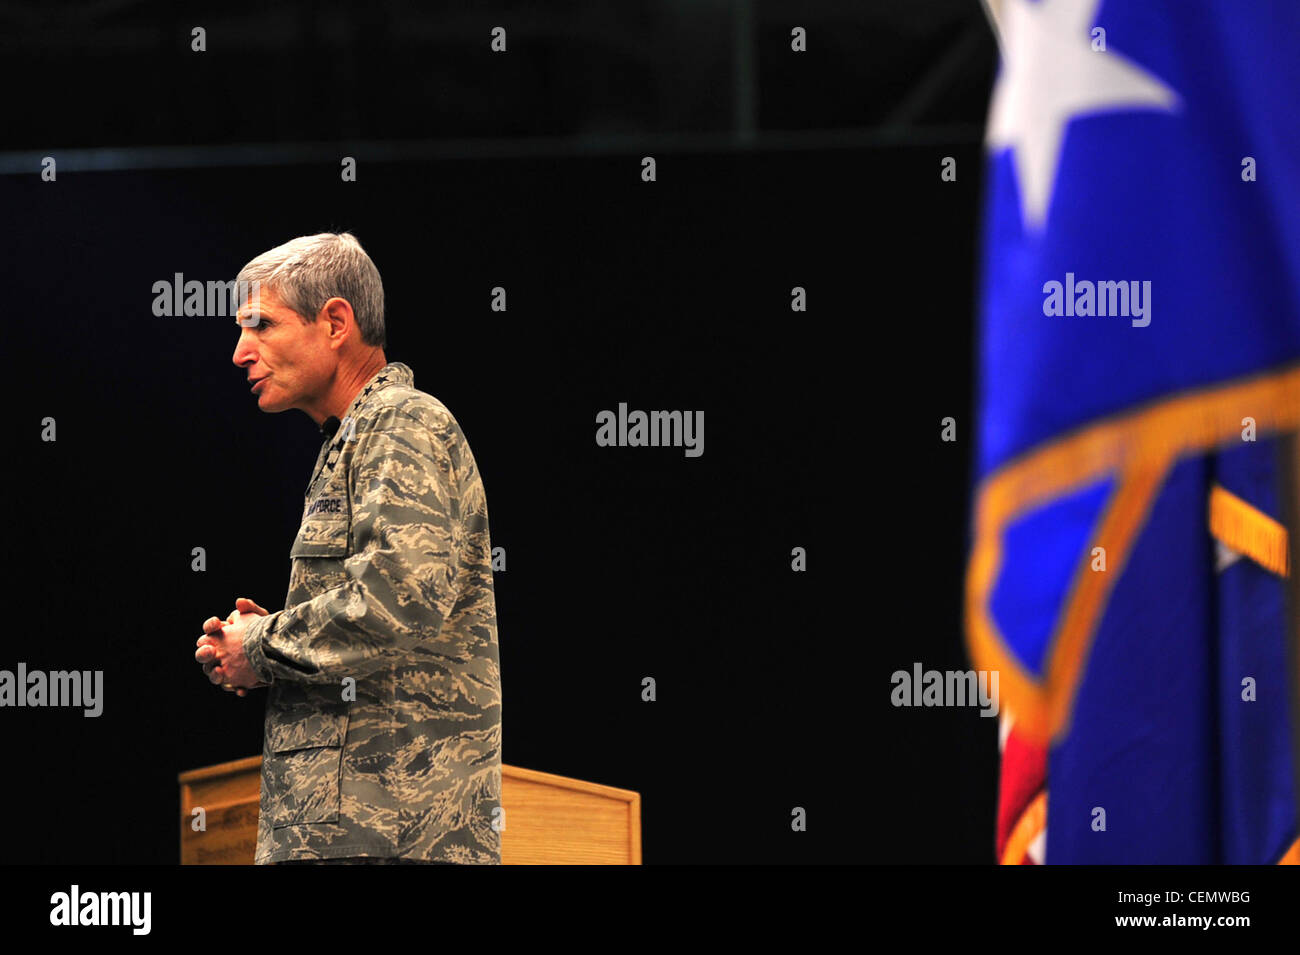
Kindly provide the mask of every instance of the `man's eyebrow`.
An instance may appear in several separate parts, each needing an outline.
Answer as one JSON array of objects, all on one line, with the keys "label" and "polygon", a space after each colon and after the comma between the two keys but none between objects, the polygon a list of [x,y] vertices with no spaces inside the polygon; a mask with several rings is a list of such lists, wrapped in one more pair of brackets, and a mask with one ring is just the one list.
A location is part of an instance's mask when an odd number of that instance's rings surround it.
[{"label": "man's eyebrow", "polygon": [[244,325],[245,319],[251,320],[255,320],[259,322],[269,320],[269,315],[256,309],[249,311],[243,319],[237,311],[235,318],[236,324],[241,327],[248,327]]}]

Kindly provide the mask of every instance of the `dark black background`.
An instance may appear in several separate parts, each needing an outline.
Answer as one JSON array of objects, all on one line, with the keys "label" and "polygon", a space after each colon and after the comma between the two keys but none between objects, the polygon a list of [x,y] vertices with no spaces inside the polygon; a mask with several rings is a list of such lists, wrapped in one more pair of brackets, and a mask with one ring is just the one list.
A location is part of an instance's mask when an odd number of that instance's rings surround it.
[{"label": "dark black background", "polygon": [[[652,139],[679,115],[660,109],[637,145],[468,157],[376,153],[384,116],[303,162],[203,162],[220,142],[325,142],[340,131],[259,124],[261,102],[230,102],[212,52],[188,97],[173,103],[182,57],[155,67],[121,121],[85,112],[92,81],[60,125],[56,102],[10,130],[0,191],[7,290],[9,609],[1,668],[104,670],[106,704],[99,719],[59,709],[1,711],[8,773],[4,862],[176,862],[179,853],[177,772],[260,752],[263,695],[239,699],[209,686],[191,657],[203,618],[228,614],[237,595],[282,607],[291,543],[321,436],[304,414],[263,415],[230,359],[238,332],[231,319],[153,316],[154,281],[230,279],[249,258],[296,235],[347,229],[358,235],[386,282],[389,359],[411,365],[417,386],[443,400],[463,426],[484,478],[494,545],[506,548],[507,571],[496,575],[506,763],[640,791],[645,862],[992,862],[997,723],[972,709],[893,709],[889,674],[912,666],[965,669],[961,606],[970,484],[973,307],[980,163],[979,130],[871,124],[910,94],[863,73],[818,85],[848,65],[855,36],[888,48],[889,25],[870,19],[838,34],[839,67],[822,62],[798,84],[768,83],[757,140],[743,147]],[[631,408],[704,410],[704,456],[688,459],[679,448],[597,448],[595,415],[622,402]],[[39,156],[105,145],[153,145],[191,143],[187,170],[148,158],[120,171],[61,171],[55,184],[39,180]],[[791,148],[762,132],[801,99],[864,126]],[[934,30],[892,35],[924,70],[951,31],[937,4]],[[208,142],[139,117],[206,110],[221,131]],[[991,42],[956,87],[976,124],[987,89]],[[757,37],[766,63],[782,62],[785,29],[768,4]],[[591,76],[556,68],[554,111]],[[418,109],[420,92],[382,73],[359,96],[389,80]],[[339,158],[360,156],[357,182],[340,182]],[[939,441],[941,418],[958,418],[958,443]],[[659,181],[641,182],[641,156],[655,155]],[[791,287],[807,288],[808,312],[790,312]],[[941,157],[957,158],[958,182],[940,181]],[[509,311],[489,310],[491,288],[506,287]],[[808,572],[790,571],[792,547],[808,549]],[[808,810],[808,832],[790,831],[794,806]],[[57,443],[40,441],[44,417],[57,419]],[[657,680],[658,701],[641,702],[643,677]],[[193,547],[207,549],[207,572],[191,571]],[[535,116],[524,97],[509,115]]]}]

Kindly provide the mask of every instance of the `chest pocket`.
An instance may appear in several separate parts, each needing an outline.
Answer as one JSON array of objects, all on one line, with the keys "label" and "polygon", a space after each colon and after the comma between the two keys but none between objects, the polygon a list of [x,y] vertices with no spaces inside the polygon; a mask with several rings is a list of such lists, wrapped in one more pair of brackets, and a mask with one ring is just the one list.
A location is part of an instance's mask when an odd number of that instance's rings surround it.
[{"label": "chest pocket", "polygon": [[[305,516],[290,552],[290,558],[341,558],[349,554],[349,522],[346,499],[342,499],[340,512],[322,510]],[[323,503],[329,508],[329,501],[339,501],[339,499],[318,499],[305,510]]]}]

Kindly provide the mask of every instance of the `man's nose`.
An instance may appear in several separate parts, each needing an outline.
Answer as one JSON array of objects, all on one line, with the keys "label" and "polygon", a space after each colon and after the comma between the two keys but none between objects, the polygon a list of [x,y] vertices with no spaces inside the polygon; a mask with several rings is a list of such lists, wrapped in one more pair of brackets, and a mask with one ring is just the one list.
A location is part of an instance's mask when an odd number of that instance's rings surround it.
[{"label": "man's nose", "polygon": [[247,329],[241,331],[232,358],[233,363],[237,366],[242,367],[251,362],[256,362],[256,355],[251,338]]}]

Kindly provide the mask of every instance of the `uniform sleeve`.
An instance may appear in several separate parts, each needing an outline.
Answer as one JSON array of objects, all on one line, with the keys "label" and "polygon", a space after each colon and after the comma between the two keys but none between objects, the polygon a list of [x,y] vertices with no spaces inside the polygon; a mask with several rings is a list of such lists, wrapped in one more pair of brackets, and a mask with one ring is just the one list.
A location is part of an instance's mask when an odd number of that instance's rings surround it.
[{"label": "uniform sleeve", "polygon": [[382,410],[369,427],[358,427],[350,472],[352,553],[343,559],[346,581],[307,601],[252,621],[245,632],[244,651],[253,669],[264,682],[338,683],[347,677],[362,678],[390,663],[385,655],[436,639],[456,600],[458,516],[449,456],[429,427],[394,407]]}]

